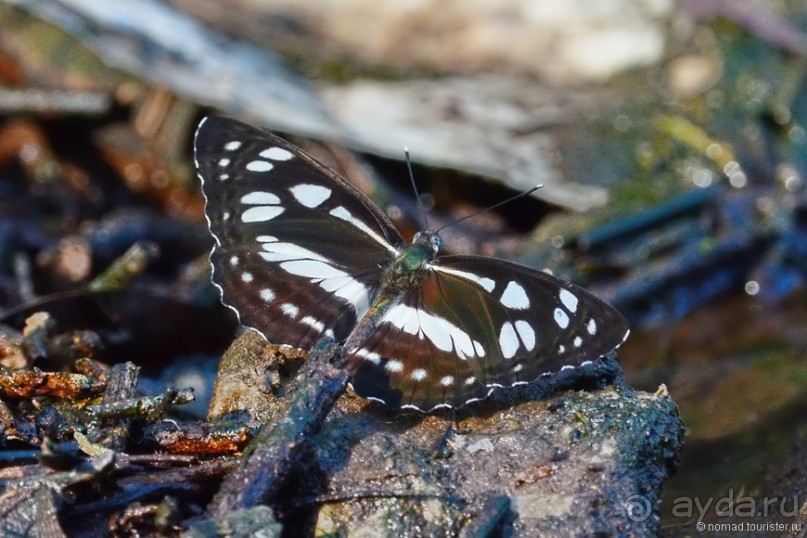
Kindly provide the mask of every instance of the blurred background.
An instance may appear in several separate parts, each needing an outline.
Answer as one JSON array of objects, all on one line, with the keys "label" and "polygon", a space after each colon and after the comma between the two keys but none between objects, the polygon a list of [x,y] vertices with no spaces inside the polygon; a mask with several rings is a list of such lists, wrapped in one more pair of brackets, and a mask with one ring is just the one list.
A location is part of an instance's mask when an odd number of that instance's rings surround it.
[{"label": "blurred background", "polygon": [[[94,330],[105,344],[98,356],[111,362],[134,360],[157,390],[168,383],[196,386],[198,416],[204,416],[215,364],[237,329],[209,283],[209,239],[191,153],[193,130],[204,115],[221,112],[281,133],[343,172],[387,211],[407,237],[423,227],[403,160],[403,147],[409,147],[431,226],[435,228],[540,183],[546,186],[530,196],[452,227],[443,233],[446,252],[493,255],[545,268],[585,286],[620,309],[634,328],[618,355],[631,385],[652,392],[663,382],[678,405],[688,432],[678,474],[665,487],[663,533],[671,537],[691,532],[695,520],[675,514],[676,498],[776,497],[784,509],[807,506],[807,317],[804,284],[807,273],[807,86],[807,4],[791,0],[633,0],[382,2],[347,0],[304,3],[280,0],[5,0],[0,3],[0,317],[7,330],[20,330],[27,314],[46,309],[62,329]],[[129,260],[122,280],[102,279],[121,260]]]}]

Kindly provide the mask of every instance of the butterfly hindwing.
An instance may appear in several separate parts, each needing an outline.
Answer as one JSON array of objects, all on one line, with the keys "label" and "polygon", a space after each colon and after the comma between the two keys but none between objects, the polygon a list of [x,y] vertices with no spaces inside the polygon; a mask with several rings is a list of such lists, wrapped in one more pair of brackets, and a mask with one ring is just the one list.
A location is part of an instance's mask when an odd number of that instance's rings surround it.
[{"label": "butterfly hindwing", "polygon": [[211,116],[200,124],[195,141],[196,162],[206,199],[206,215],[216,244],[211,255],[215,283],[221,288],[223,301],[237,313],[242,324],[257,329],[271,341],[306,349],[330,331],[337,340],[344,339],[367,311],[379,287],[383,269],[394,257],[403,241],[388,218],[365,196],[335,173],[283,139],[234,120]]},{"label": "butterfly hindwing", "polygon": [[426,410],[443,405],[455,406],[487,396],[493,388],[534,381],[543,374],[601,357],[619,346],[627,336],[628,325],[617,311],[581,288],[546,274],[512,263],[485,257],[448,256],[437,258],[419,285],[410,290],[381,316],[376,330],[349,360],[354,376],[354,389],[361,395],[384,401],[394,407],[403,406]]}]

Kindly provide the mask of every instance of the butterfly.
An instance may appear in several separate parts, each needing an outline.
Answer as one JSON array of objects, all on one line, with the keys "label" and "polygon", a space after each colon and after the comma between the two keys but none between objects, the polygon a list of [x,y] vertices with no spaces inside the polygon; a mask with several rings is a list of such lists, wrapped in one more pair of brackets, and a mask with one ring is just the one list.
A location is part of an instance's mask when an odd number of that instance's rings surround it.
[{"label": "butterfly", "polygon": [[201,121],[195,137],[195,159],[206,202],[206,216],[215,244],[212,251],[213,283],[220,289],[223,303],[236,313],[241,324],[256,330],[270,342],[309,350],[325,336],[341,342],[355,393],[395,408],[411,408],[423,411],[458,406],[488,397],[494,389],[531,382],[545,374],[600,358],[620,346],[630,333],[626,321],[614,308],[583,289],[541,271],[495,258],[476,256],[437,256],[442,242],[436,232],[422,231],[407,245],[387,215],[348,181],[284,139],[232,119],[212,116]]}]

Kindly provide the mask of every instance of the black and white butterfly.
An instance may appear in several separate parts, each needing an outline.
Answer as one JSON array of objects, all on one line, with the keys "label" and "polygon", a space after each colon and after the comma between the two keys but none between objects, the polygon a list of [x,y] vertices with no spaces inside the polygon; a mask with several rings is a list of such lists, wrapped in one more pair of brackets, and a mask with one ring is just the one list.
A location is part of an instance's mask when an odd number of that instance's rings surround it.
[{"label": "black and white butterfly", "polygon": [[625,320],[615,309],[579,287],[539,271],[494,258],[469,256],[437,256],[441,241],[434,232],[419,232],[408,246],[385,214],[349,182],[285,140],[232,119],[211,116],[200,123],[195,140],[196,163],[206,199],[206,214],[215,243],[211,256],[214,283],[220,288],[223,302],[237,314],[241,323],[260,332],[268,341],[308,350],[325,335],[343,343],[355,392],[395,408],[431,409],[461,405],[488,396],[494,388],[530,382],[547,373],[602,357],[623,343],[629,332]]}]

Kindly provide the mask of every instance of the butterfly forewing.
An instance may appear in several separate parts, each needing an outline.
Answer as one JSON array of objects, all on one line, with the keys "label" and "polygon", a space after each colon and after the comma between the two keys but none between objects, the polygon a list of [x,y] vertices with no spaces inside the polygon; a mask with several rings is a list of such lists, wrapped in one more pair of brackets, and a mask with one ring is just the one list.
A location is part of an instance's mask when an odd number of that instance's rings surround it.
[{"label": "butterfly forewing", "polygon": [[359,394],[384,401],[393,406],[405,406],[426,410],[443,405],[454,406],[487,396],[493,388],[533,381],[544,374],[601,357],[619,346],[628,335],[627,323],[616,310],[584,290],[546,274],[515,264],[484,257],[447,256],[438,258],[419,286],[410,290],[382,315],[377,329],[349,362],[354,374],[354,387]]},{"label": "butterfly forewing", "polygon": [[222,290],[223,301],[237,313],[242,323],[258,330],[271,341],[306,349],[327,333],[342,341],[369,308],[379,287],[383,269],[396,254],[403,241],[388,218],[367,198],[339,176],[284,140],[234,120],[212,116],[203,121],[197,132],[195,141],[196,161],[206,200],[206,215],[216,244],[211,255],[215,282]]}]

